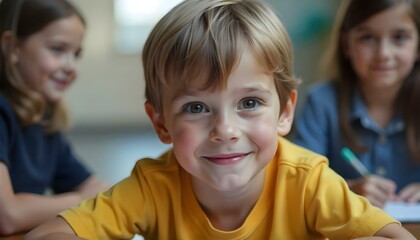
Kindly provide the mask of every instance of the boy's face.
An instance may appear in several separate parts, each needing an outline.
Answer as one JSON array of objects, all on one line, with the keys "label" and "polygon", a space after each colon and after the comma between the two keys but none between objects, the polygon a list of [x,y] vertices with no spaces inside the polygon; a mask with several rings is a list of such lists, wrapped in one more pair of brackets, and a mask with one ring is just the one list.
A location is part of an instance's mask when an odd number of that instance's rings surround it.
[{"label": "boy's face", "polygon": [[262,171],[267,164],[273,157],[277,149],[277,136],[288,134],[292,123],[296,93],[294,93],[280,116],[280,106],[278,93],[272,76],[264,72],[250,51],[246,49],[243,54],[238,66],[228,79],[227,90],[201,90],[202,85],[199,80],[185,91],[179,91],[175,86],[170,86],[163,91],[163,114],[156,112],[150,104],[146,103],[146,110],[161,140],[166,143],[173,143],[173,150],[180,165],[192,175],[193,181],[199,181],[217,190],[228,191],[243,187]]}]

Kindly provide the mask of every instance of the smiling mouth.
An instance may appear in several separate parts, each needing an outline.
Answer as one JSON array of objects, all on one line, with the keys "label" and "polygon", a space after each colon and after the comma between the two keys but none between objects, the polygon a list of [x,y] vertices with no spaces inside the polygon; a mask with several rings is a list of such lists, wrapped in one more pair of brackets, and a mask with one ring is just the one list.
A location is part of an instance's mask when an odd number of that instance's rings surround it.
[{"label": "smiling mouth", "polygon": [[236,163],[240,161],[250,154],[251,153],[236,153],[232,154],[224,154],[212,156],[204,156],[205,159],[215,164],[220,165],[228,165]]}]

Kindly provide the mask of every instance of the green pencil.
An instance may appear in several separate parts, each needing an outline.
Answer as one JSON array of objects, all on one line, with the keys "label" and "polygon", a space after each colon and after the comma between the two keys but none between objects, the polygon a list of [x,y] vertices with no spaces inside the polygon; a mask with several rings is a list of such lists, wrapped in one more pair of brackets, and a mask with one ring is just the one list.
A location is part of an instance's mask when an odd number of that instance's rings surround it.
[{"label": "green pencil", "polygon": [[366,168],[362,163],[350,149],[346,147],[344,147],[341,151],[341,155],[347,162],[351,164],[356,171],[362,176],[366,176],[370,174],[368,170]]}]

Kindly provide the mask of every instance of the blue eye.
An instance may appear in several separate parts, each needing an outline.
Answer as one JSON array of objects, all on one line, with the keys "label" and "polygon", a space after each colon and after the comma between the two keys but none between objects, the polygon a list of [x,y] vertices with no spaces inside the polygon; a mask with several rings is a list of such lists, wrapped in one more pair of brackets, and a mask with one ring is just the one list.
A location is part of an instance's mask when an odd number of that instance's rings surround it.
[{"label": "blue eye", "polygon": [[205,104],[197,103],[189,103],[183,107],[183,111],[185,112],[192,113],[202,113],[209,112],[209,110],[203,105]]},{"label": "blue eye", "polygon": [[259,106],[260,105],[260,101],[254,98],[245,98],[247,99],[243,99],[240,103],[238,107],[238,109],[253,109]]}]

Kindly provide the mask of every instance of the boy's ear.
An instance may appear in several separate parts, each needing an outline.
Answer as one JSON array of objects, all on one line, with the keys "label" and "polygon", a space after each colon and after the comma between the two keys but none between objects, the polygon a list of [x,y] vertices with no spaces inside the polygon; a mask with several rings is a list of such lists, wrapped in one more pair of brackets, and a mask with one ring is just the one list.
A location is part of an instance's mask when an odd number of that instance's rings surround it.
[{"label": "boy's ear", "polygon": [[170,135],[166,127],[165,126],[161,113],[155,110],[155,109],[147,100],[144,105],[147,115],[148,115],[159,138],[163,143],[168,144],[172,143],[172,140]]},{"label": "boy's ear", "polygon": [[11,59],[12,64],[16,64],[18,61],[18,54],[19,50],[18,45],[16,41],[17,41],[16,38],[14,43],[12,42],[13,38],[12,32],[10,31],[5,31],[1,36],[0,43],[1,41],[1,50],[2,52],[6,57]]},{"label": "boy's ear", "polygon": [[281,109],[281,114],[278,121],[277,132],[278,136],[284,136],[290,132],[293,122],[295,108],[296,104],[297,96],[297,92],[296,90],[292,90],[288,101],[284,108],[285,109]]}]

